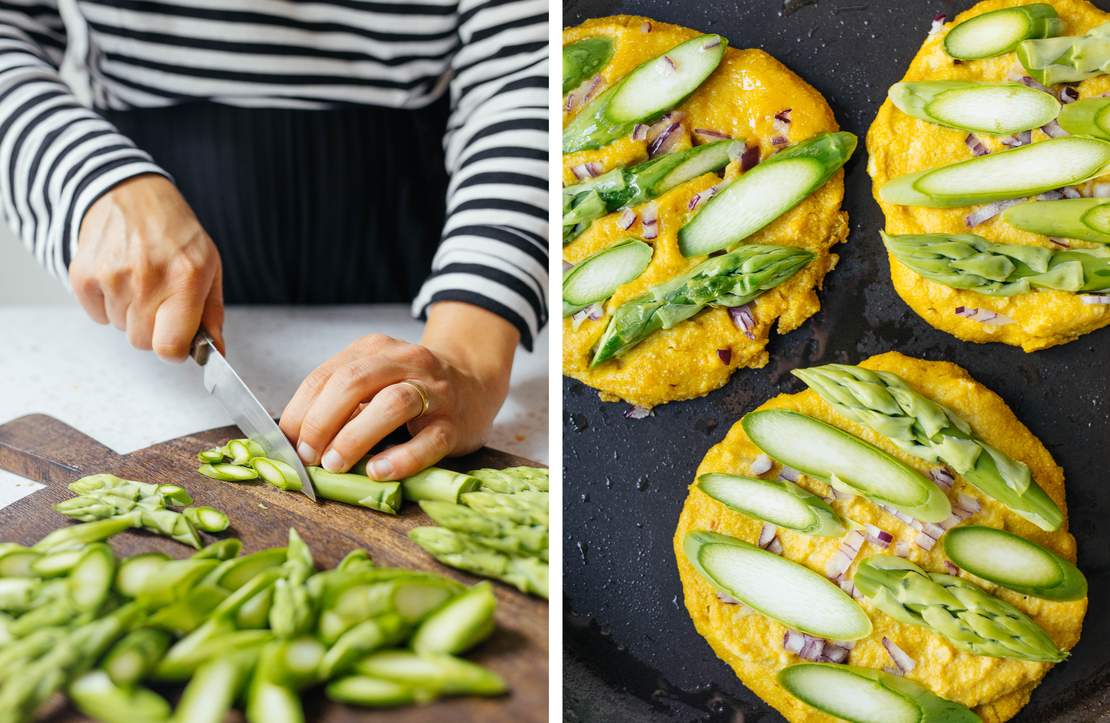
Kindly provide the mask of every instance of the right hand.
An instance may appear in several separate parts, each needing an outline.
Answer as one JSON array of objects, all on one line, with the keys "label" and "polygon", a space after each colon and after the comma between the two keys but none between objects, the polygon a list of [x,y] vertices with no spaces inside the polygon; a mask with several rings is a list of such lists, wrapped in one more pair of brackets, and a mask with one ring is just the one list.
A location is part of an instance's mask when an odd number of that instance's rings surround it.
[{"label": "right hand", "polygon": [[222,272],[219,252],[187,203],[171,182],[159,175],[143,175],[125,180],[91,204],[82,221],[78,239],[78,248],[69,269],[71,285],[81,305],[96,323],[113,325],[126,332],[129,342],[138,349],[153,350],[159,358],[181,362],[189,355],[192,338],[201,327],[208,331],[219,349],[223,350],[222,326],[223,322]]}]

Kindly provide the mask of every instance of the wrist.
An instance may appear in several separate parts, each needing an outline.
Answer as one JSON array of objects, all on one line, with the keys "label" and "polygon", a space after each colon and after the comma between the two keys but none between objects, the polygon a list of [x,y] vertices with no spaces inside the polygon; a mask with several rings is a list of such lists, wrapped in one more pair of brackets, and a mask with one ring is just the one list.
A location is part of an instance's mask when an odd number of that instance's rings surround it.
[{"label": "wrist", "polygon": [[429,309],[427,322],[421,343],[456,368],[475,379],[502,398],[507,394],[510,375],[516,348],[519,342],[519,333],[513,325],[501,317],[480,307],[461,302],[446,301],[433,304]]}]

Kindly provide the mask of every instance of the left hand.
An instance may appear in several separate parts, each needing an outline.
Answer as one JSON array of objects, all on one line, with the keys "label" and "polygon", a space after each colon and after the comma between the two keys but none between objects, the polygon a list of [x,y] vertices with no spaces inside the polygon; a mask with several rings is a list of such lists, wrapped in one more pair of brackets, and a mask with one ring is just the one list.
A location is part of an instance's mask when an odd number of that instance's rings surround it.
[{"label": "left hand", "polygon": [[[374,455],[367,466],[368,475],[377,480],[392,480],[410,476],[449,455],[464,454],[478,449],[508,392],[510,371],[519,334],[510,323],[481,308],[458,302],[441,302],[432,306],[421,345],[411,344],[378,333],[363,337],[318,367],[305,379],[283,412],[279,423],[306,465],[319,465],[333,472],[345,472],[392,431],[406,425],[413,439]],[[417,384],[428,398],[427,411],[419,391],[405,381]]]}]

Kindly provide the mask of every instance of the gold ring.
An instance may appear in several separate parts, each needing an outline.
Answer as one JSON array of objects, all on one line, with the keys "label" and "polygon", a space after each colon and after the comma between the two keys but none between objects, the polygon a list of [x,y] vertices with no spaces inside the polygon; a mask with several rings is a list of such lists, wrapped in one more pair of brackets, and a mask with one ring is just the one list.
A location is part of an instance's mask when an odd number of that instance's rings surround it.
[{"label": "gold ring", "polygon": [[430,404],[428,394],[418,382],[409,380],[406,380],[398,383],[407,385],[414,389],[421,399],[421,411],[412,419],[417,419],[424,415],[428,411]]}]

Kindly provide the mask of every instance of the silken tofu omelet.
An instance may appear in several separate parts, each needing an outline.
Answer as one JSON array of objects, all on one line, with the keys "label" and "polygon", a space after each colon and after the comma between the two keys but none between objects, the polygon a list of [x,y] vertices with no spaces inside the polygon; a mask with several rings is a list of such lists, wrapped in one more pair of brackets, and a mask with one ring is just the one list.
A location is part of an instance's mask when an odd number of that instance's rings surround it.
[{"label": "silken tofu omelet", "polygon": [[[978,342],[1004,342],[1029,352],[1073,341],[1080,336],[1110,324],[1110,304],[1086,304],[1077,294],[1047,289],[1008,297],[990,296],[948,287],[919,275],[890,256],[892,283],[902,299],[931,325],[964,340]],[[940,126],[900,112],[888,97],[867,133],[867,147],[874,194],[885,215],[887,234],[974,233],[996,243],[1034,245],[1059,250],[1047,237],[1021,230],[997,216],[970,229],[965,220],[973,208],[930,208],[896,205],[879,199],[878,189],[890,179],[913,172],[966,160],[974,155],[966,141],[969,132]],[[1026,4],[1024,0],[985,0],[958,16],[941,31],[928,37],[907,70],[904,81],[947,80],[1005,82],[1019,79],[1026,73],[1013,52],[987,59],[956,61],[946,53],[943,43],[946,32],[960,22],[989,11]],[[1065,35],[1081,35],[1110,19],[1109,15],[1085,0],[1039,0],[1052,5],[1066,25]],[[1094,98],[1110,91],[1110,75],[1100,75],[1078,83],[1079,99]],[[956,314],[956,308],[988,310],[1012,319],[1013,323],[985,323]],[[980,133],[976,137],[993,153],[1006,149],[1002,138]],[[1098,183],[1110,180],[1105,175],[1079,189],[1089,194]],[[1049,138],[1041,129],[1031,131],[1034,144]],[[1098,244],[1068,240],[1073,248],[1097,248]]]},{"label": "silken tofu omelet", "polygon": [[[764,366],[768,360],[766,345],[775,320],[780,334],[794,330],[820,309],[817,290],[838,259],[829,249],[848,236],[847,214],[839,209],[844,194],[842,169],[801,203],[743,242],[805,247],[817,257],[782,284],[758,297],[751,305],[754,324],[750,338],[731,321],[727,310],[713,307],[669,329],[660,330],[623,355],[590,369],[591,352],[604,332],[612,311],[624,302],[704,261],[707,256],[683,257],[678,248],[677,231],[695,213],[689,209],[695,195],[722,182],[711,172],[675,187],[653,201],[658,210],[658,237],[648,242],[655,248],[650,264],[641,276],[619,288],[605,304],[605,314],[596,320],[564,320],[563,373],[597,389],[606,401],[624,400],[644,407],[701,396],[724,385],[737,368]],[[683,115],[676,151],[692,145],[695,129],[711,129],[759,148],[763,160],[778,148],[771,142],[779,133],[774,116],[790,108],[787,136],[790,145],[838,128],[834,115],[821,94],[761,49],[727,49],[720,65],[693,94],[676,108]],[[564,43],[605,35],[615,40],[612,58],[600,73],[604,89],[642,63],[697,35],[697,31],[640,17],[620,16],[590,20],[564,32]],[[563,155],[563,183],[575,184],[574,167],[595,161],[605,171],[647,159],[647,141],[626,136],[602,147]],[[642,215],[627,229],[620,228],[620,212],[607,214],[563,249],[565,260],[574,264],[627,237],[643,238]],[[729,180],[741,172],[738,158],[725,169]],[[574,116],[564,113],[564,124]]]},{"label": "silken tofu omelet", "polygon": [[[748,687],[793,722],[813,723],[838,720],[796,699],[776,682],[776,674],[786,666],[805,661],[784,648],[785,626],[744,606],[725,602],[687,560],[682,545],[688,531],[709,530],[755,543],[763,529],[760,521],[725,507],[696,487],[691,487],[673,539],[686,606],[697,630]],[[844,663],[882,670],[895,667],[883,643],[884,636],[908,654],[915,664],[904,676],[944,698],[964,704],[989,723],[1011,719],[1025,704],[1052,664],[975,655],[958,650],[946,639],[926,628],[899,623],[864,600],[858,600],[874,626],[871,634],[855,643]],[[1017,419],[1001,398],[971,378],[965,370],[951,363],[926,361],[890,352],[863,361],[859,367],[896,373],[913,389],[946,406],[967,421],[978,438],[1029,467],[1033,477],[1064,513],[1064,474],[1038,439]],[[871,541],[865,542],[846,575],[853,576],[861,562],[871,556],[900,554],[928,572],[946,572],[946,560],[941,543],[928,550],[913,543],[918,531],[861,496],[839,497],[829,502],[844,519],[890,532],[895,539],[885,551]],[[954,502],[964,495],[977,499],[982,508],[966,519],[966,523],[1011,531],[1074,562],[1077,544],[1064,524],[1054,532],[1045,532],[958,477],[948,495]],[[1042,627],[1061,650],[1069,650],[1078,641],[1088,600],[1057,602],[1021,595],[961,571],[959,575],[1018,608]],[[889,440],[841,416],[812,390],[778,396],[758,409],[789,409],[809,415],[854,434],[925,474],[931,464],[899,450]],[[753,477],[749,467],[762,454],[737,422],[722,441],[708,452],[698,469],[698,475],[716,471]],[[842,538],[809,536],[780,527],[776,530],[783,556],[824,575],[829,558],[836,554]],[[799,484],[817,495],[830,496],[830,486],[802,475]],[[777,465],[762,476],[774,480],[780,469]]]}]

